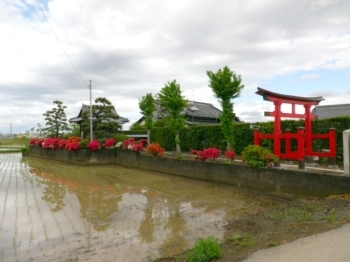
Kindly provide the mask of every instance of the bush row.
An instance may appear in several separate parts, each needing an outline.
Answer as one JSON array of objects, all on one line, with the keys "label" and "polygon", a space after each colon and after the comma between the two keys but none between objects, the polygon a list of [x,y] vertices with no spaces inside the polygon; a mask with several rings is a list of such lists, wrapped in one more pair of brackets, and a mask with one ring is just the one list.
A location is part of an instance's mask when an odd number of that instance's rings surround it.
[{"label": "bush row", "polygon": [[[181,131],[180,134],[181,147],[182,151],[201,150],[212,147],[220,149],[224,152],[226,149],[226,141],[222,132],[220,125],[206,125],[204,126],[199,126],[189,127]],[[274,132],[274,121],[266,122],[244,123],[235,124],[235,151],[240,155],[246,146],[253,144],[254,134],[254,129],[259,128],[261,133],[265,134]],[[350,117],[339,117],[329,119],[312,121],[313,133],[324,134],[328,133],[330,128],[335,128],[337,136],[337,161],[343,161],[343,142],[342,135],[343,131],[349,129],[350,125]],[[151,141],[157,142],[166,150],[175,150],[175,134],[169,129],[165,127],[156,127],[151,130]],[[299,127],[305,127],[305,120],[282,120],[281,129],[284,134],[288,128],[292,133],[296,133]],[[319,151],[329,148],[329,144],[327,140],[314,140],[313,144],[314,148],[314,151]],[[273,151],[273,140],[262,140],[262,146],[267,148]],[[145,130],[141,130],[139,131],[123,131],[127,134],[146,134]],[[297,142],[292,140],[292,147],[295,151],[297,147]],[[284,150],[286,144],[282,143],[282,153]]]}]

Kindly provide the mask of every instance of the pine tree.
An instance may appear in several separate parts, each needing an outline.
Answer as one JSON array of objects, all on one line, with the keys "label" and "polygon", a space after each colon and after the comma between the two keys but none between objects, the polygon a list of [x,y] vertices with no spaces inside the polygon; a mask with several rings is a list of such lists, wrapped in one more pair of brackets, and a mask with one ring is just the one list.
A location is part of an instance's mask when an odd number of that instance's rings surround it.
[{"label": "pine tree", "polygon": [[52,137],[60,137],[64,132],[69,130],[69,127],[66,116],[65,111],[66,106],[63,106],[63,102],[56,100],[52,102],[57,105],[52,110],[46,111],[47,112],[42,115],[45,116],[45,127],[41,129],[47,136]]}]

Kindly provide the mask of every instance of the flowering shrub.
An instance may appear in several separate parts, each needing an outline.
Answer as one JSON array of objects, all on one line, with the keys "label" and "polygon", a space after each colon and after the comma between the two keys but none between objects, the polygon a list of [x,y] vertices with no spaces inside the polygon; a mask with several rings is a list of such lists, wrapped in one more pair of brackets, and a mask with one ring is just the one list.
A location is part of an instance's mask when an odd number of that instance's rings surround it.
[{"label": "flowering shrub", "polygon": [[191,153],[196,155],[196,160],[205,161],[208,159],[212,160],[213,161],[217,159],[220,156],[221,152],[219,149],[215,148],[207,148],[202,151],[196,150],[192,150]]},{"label": "flowering shrub", "polygon": [[164,154],[164,149],[157,143],[152,143],[148,145],[147,150],[148,153],[155,156],[162,155]]},{"label": "flowering shrub", "polygon": [[59,140],[60,142],[61,138],[47,138],[43,143],[43,147],[47,149],[48,148],[55,149],[59,147]]},{"label": "flowering shrub", "polygon": [[98,140],[94,140],[92,141],[88,144],[88,148],[94,151],[100,148],[100,142]]},{"label": "flowering shrub", "polygon": [[114,138],[111,138],[107,140],[102,146],[102,147],[107,148],[114,148],[116,144],[116,142]]},{"label": "flowering shrub", "polygon": [[196,156],[195,159],[196,160],[198,160],[205,161],[201,159],[201,158],[203,151],[197,150],[193,150],[190,152],[191,154]]},{"label": "flowering shrub", "polygon": [[36,145],[40,147],[42,147],[45,140],[46,139],[38,138],[34,138],[30,140],[30,144],[32,145]]},{"label": "flowering shrub", "polygon": [[116,146],[118,148],[122,148],[123,146],[123,141],[122,143],[121,141],[117,143]]},{"label": "flowering shrub", "polygon": [[144,151],[144,144],[148,143],[147,142],[147,140],[143,139],[137,141],[133,138],[128,138],[130,139],[124,140],[123,144],[123,148],[128,149],[135,151],[139,151],[137,152]]},{"label": "flowering shrub", "polygon": [[275,163],[279,160],[277,156],[272,153],[269,149],[254,145],[250,145],[244,149],[242,153],[243,157],[243,161],[250,165],[254,167],[273,167]]},{"label": "flowering shrub", "polygon": [[225,156],[229,161],[233,161],[235,159],[236,153],[236,152],[230,149],[227,151],[226,150]]},{"label": "flowering shrub", "polygon": [[79,150],[80,148],[80,144],[81,138],[79,137],[74,136],[70,137],[66,140],[65,147],[68,151]]},{"label": "flowering shrub", "polygon": [[67,146],[66,145],[67,140],[61,139],[62,140],[58,141],[58,147],[62,149],[63,149]]}]

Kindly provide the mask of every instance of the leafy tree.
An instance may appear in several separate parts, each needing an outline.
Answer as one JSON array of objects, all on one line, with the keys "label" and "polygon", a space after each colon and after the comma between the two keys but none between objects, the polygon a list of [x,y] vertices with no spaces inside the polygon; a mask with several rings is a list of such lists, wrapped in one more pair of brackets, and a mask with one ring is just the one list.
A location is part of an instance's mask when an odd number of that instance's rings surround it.
[{"label": "leafy tree", "polygon": [[[106,139],[114,137],[116,133],[122,129],[121,125],[118,123],[119,115],[116,113],[115,108],[109,100],[103,97],[98,97],[95,101],[96,104],[92,105],[93,129],[94,138],[102,139]],[[82,116],[83,120],[81,126],[81,130],[86,138],[90,133],[90,120],[89,116],[91,111],[88,109],[83,112]]]},{"label": "leafy tree", "polygon": [[144,95],[140,100],[139,98],[139,107],[141,111],[141,113],[145,118],[145,125],[147,129],[147,143],[150,144],[150,131],[153,125],[153,115],[156,108],[154,99],[151,93],[147,93],[145,97]]},{"label": "leafy tree", "polygon": [[221,127],[224,135],[227,141],[227,145],[228,149],[234,148],[234,127],[233,122],[235,118],[235,115],[233,111],[233,106],[230,100],[239,97],[241,90],[245,87],[241,83],[241,76],[232,71],[226,66],[222,69],[224,70],[219,69],[216,74],[210,71],[206,71],[209,78],[209,85],[218,99],[221,104],[222,108],[221,123]]},{"label": "leafy tree", "polygon": [[56,100],[52,102],[57,105],[51,110],[50,110],[43,114],[44,117],[45,115],[45,127],[40,130],[44,132],[50,137],[58,137],[64,133],[64,132],[69,130],[69,127],[66,116],[65,111],[66,106],[63,106],[63,102]]},{"label": "leafy tree", "polygon": [[181,154],[181,151],[179,135],[180,130],[185,127],[185,123],[184,116],[182,113],[187,106],[187,102],[181,94],[180,86],[175,80],[167,83],[161,90],[159,94],[160,101],[163,106],[168,110],[169,116],[167,123],[170,129],[171,129],[176,133],[175,138],[176,150],[177,154]]},{"label": "leafy tree", "polygon": [[146,127],[145,126],[140,124],[140,123],[135,122],[135,123],[132,124],[129,129],[130,130],[138,131],[139,130],[146,130]]}]

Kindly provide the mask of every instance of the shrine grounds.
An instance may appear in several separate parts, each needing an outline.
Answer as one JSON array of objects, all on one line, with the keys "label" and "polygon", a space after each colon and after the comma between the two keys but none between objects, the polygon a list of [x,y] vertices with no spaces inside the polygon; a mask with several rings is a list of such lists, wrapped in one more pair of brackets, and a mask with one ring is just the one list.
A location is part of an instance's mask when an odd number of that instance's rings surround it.
[{"label": "shrine grounds", "polygon": [[350,195],[335,195],[323,198],[271,193],[185,178],[113,165],[95,166],[83,166],[31,157],[23,157],[19,154],[13,154],[0,154],[0,261],[168,261],[186,261],[188,250],[192,248],[198,238],[212,236],[218,239],[223,249],[223,257],[217,261],[237,261],[257,250],[280,245],[302,237],[329,230],[350,222]]}]

